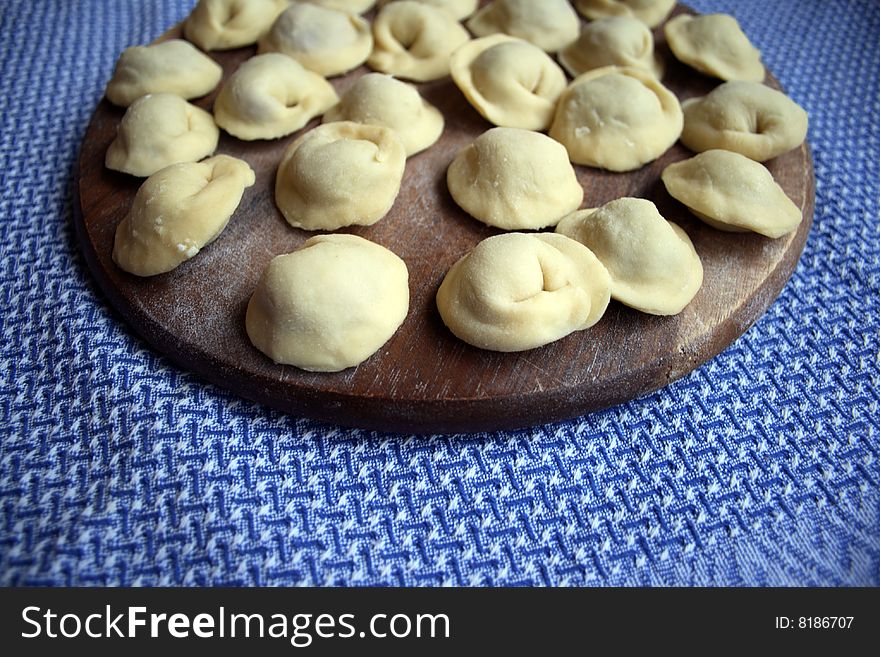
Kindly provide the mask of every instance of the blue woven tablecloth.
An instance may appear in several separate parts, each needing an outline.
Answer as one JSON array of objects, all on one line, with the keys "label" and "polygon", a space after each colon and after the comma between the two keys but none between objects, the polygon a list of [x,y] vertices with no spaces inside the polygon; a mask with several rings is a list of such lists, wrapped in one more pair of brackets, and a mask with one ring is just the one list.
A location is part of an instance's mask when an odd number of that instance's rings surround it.
[{"label": "blue woven tablecloth", "polygon": [[880,580],[880,466],[878,459],[878,298],[880,294],[880,4],[874,0],[692,0],[697,10],[733,13],[791,96],[809,111],[817,190],[815,224],[795,275],[764,318],[719,357],[655,395],[573,421],[516,432],[462,436],[402,437],[328,427],[283,415],[234,397],[170,365],[130,331],[98,291],[79,251],[71,224],[72,168],[88,120],[122,48],[151,40],[188,13],[192,0],[0,0],[0,353],[0,583],[96,585],[452,584],[457,585],[580,584],[877,584]]}]

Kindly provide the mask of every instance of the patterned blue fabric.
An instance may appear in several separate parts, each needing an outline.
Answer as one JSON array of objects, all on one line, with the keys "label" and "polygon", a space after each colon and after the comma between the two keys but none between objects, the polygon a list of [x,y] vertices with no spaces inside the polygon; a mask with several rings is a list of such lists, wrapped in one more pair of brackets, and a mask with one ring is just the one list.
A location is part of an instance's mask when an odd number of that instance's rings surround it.
[{"label": "patterned blue fabric", "polygon": [[551,584],[876,585],[880,580],[880,466],[878,459],[878,319],[880,231],[880,5],[874,0],[694,0],[699,11],[727,11],[737,16],[791,96],[808,110],[817,182],[816,222],[802,260],[778,301],[750,331],[715,360],[655,395],[572,421],[510,433],[409,438],[329,427],[280,414],[241,400],[172,366],[138,339],[108,306],[84,264],[71,225],[71,172],[83,133],[119,52],[129,44],[148,42],[187,13],[192,0],[1,0],[0,5],[0,353],[0,582],[7,584],[139,585],[422,584],[494,585]]}]

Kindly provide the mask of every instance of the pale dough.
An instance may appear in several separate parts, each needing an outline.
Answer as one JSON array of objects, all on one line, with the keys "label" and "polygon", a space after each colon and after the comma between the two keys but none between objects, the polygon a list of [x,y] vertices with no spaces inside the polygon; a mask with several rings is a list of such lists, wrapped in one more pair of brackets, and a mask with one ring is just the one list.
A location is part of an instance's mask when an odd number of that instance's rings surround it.
[{"label": "pale dough", "polygon": [[280,52],[296,60],[306,68],[327,77],[343,74],[363,64],[373,49],[373,39],[368,22],[354,13],[339,10],[308,3],[292,5],[281,14],[269,30],[259,41],[258,53]]},{"label": "pale dough", "polygon": [[[414,0],[421,3],[434,6],[445,10],[452,14],[456,20],[462,20],[473,14],[476,10],[480,0]],[[396,0],[379,0],[378,5],[380,8]]]},{"label": "pale dough", "polygon": [[522,351],[542,346],[598,323],[605,311],[610,300],[610,280],[607,270],[587,247],[565,236],[551,233],[507,233],[484,239],[469,253],[456,262],[446,275],[437,293],[436,301],[442,320],[456,337],[478,348],[504,352]]},{"label": "pale dough", "polygon": [[106,98],[117,106],[127,107],[138,98],[150,93],[171,93],[186,99],[196,98],[206,95],[216,87],[222,76],[222,68],[187,41],[174,39],[148,46],[134,46],[125,49],[118,59],[113,75],[106,88]]},{"label": "pale dough", "polygon": [[630,67],[606,67],[587,72],[574,80],[560,98],[549,134],[565,146],[572,162],[617,171],[634,170],[659,157],[676,142],[681,133],[683,122],[682,111],[677,97],[657,80],[653,74],[645,69]]},{"label": "pale dough", "polygon": [[360,14],[364,13],[370,9],[375,5],[376,0],[294,0],[300,2],[305,2],[337,10]]},{"label": "pale dough", "polygon": [[662,77],[664,70],[663,60],[655,53],[653,36],[649,28],[642,22],[634,18],[626,17],[612,17],[594,21],[585,26],[577,41],[561,51],[558,56],[560,62],[569,73],[575,77],[587,71],[611,65],[639,67],[653,72],[658,78]]},{"label": "pale dough", "polygon": [[655,315],[677,315],[694,297],[702,285],[703,271],[700,259],[689,237],[677,224],[665,220],[651,201],[637,198],[620,198],[593,210],[578,211],[560,221],[555,231],[578,241],[588,247],[608,270],[611,282],[611,297],[630,307]]},{"label": "pale dough", "polygon": [[473,217],[486,224],[508,230],[523,229],[537,229],[556,224],[562,217],[578,208],[583,198],[584,192],[562,146],[542,133],[501,127],[489,130],[459,152],[447,170],[447,182],[450,193],[458,205]]},{"label": "pale dough", "polygon": [[276,204],[290,225],[308,230],[332,230],[351,225],[372,225],[387,214],[399,193],[406,157],[404,145],[395,132],[385,127],[344,121],[323,124],[299,137],[287,149],[277,171],[275,193]]},{"label": "pale dough", "polygon": [[173,94],[159,93],[142,96],[128,107],[117,130],[117,136],[108,148],[105,158],[107,168],[142,177],[146,177],[171,164],[182,162],[195,162],[212,154],[216,149],[219,138],[219,131],[211,114]]},{"label": "pale dough", "polygon": [[799,105],[782,93],[757,82],[739,81],[728,81],[713,89],[707,96],[688,100],[682,103],[684,114],[684,127],[681,137],[682,143],[695,152],[716,149],[735,151],[757,161],[766,161],[799,146],[805,139],[808,127],[808,118],[806,113]]},{"label": "pale dough", "polygon": [[759,50],[753,46],[734,17],[726,14],[709,14],[696,16],[686,15],[677,16],[665,24],[664,29],[668,45],[677,59],[703,73],[724,80],[742,80],[760,82],[765,78],[765,72]]},{"label": "pale dough", "polygon": [[404,261],[384,247],[354,235],[336,234],[311,237],[294,253],[274,257],[265,270],[248,304],[246,315],[246,330],[253,345],[276,362],[315,372],[335,372],[359,365],[375,353],[389,340],[406,318],[409,305],[408,271]]},{"label": "pale dough", "polygon": [[675,0],[576,0],[575,5],[579,12],[589,19],[594,21],[609,17],[615,17],[622,16],[635,18],[649,27],[655,27],[664,21],[671,11],[675,4]]},{"label": "pale dough", "polygon": [[338,97],[331,84],[319,75],[304,68],[296,61],[280,53],[270,53],[254,57],[244,62],[223,85],[214,104],[215,119],[218,125],[234,136],[244,140],[273,139],[287,135],[301,128],[314,117],[323,113],[338,101]]},{"label": "pale dough", "polygon": [[721,230],[736,232],[753,231],[772,238],[778,238],[797,229],[802,219],[801,210],[792,202],[763,165],[737,153],[721,150],[709,150],[690,159],[667,166],[662,173],[662,180],[670,195],[684,204],[698,217],[710,225]]},{"label": "pale dough", "polygon": [[139,276],[151,276],[169,271],[191,258],[220,235],[239,204],[244,190],[255,183],[255,174],[246,162],[226,155],[219,155],[197,163],[179,163],[164,168],[149,177],[138,190],[130,211],[117,227],[112,256],[115,263],[124,270]]},{"label": "pale dough", "polygon": [[403,142],[408,157],[429,147],[439,139],[444,127],[444,118],[438,109],[423,99],[416,88],[387,75],[379,73],[371,73],[362,76],[344,93],[339,103],[324,114],[323,122],[348,121],[383,126],[394,130]]},{"label": "pale dough", "polygon": [[410,0],[400,0],[384,6],[373,21],[374,49],[368,60],[368,66],[378,71],[421,82],[442,78],[449,74],[449,57],[454,50],[469,40],[469,34],[450,13],[442,9]]},{"label": "pale dough", "polygon": [[567,0],[542,0],[538,3],[534,0],[495,0],[478,10],[467,22],[467,26],[473,34],[479,37],[502,33],[526,40],[548,52],[556,52],[564,48],[577,39],[580,27],[580,23],[577,15]]},{"label": "pale dough", "polygon": [[289,4],[288,0],[200,0],[184,23],[184,37],[206,51],[232,49],[254,44],[271,26],[277,17]]},{"label": "pale dough", "polygon": [[497,34],[470,41],[459,48],[451,55],[450,70],[453,80],[474,108],[487,120],[498,126],[544,131],[551,123],[558,99],[567,85],[565,74],[543,50],[526,41],[501,34]]}]

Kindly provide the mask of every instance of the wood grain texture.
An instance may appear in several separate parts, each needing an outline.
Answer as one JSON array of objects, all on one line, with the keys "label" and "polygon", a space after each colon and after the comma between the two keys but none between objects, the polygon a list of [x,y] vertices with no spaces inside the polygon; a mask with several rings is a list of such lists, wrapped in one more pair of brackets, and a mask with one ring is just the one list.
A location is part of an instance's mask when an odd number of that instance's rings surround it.
[{"label": "wood grain texture", "polygon": [[[703,224],[667,194],[659,178],[664,166],[693,155],[678,143],[658,161],[625,175],[576,166],[585,191],[584,207],[593,207],[625,195],[654,200],[663,216],[680,224],[691,238],[704,264],[704,285],[692,303],[676,317],[654,317],[612,302],[604,318],[594,327],[533,351],[509,354],[481,351],[458,340],[443,326],[433,299],[446,270],[481,239],[500,232],[480,224],[457,207],[447,191],[444,172],[456,153],[489,127],[448,78],[419,86],[420,92],[443,112],[447,124],[440,143],[408,160],[400,194],[389,215],[374,226],[347,230],[386,246],[403,258],[410,270],[411,304],[406,322],[382,349],[359,367],[335,374],[315,374],[273,363],[250,344],[244,328],[245,307],[262,271],[273,256],[297,249],[311,234],[288,226],[273,203],[275,170],[285,148],[299,133],[274,141],[242,142],[222,132],[218,151],[247,160],[258,175],[223,234],[196,257],[166,274],[142,280],[118,269],[110,258],[115,227],[127,212],[142,180],[106,169],[102,162],[124,111],[103,100],[94,113],[82,145],[77,172],[76,229],[89,266],[113,306],[154,347],[182,367],[240,395],[288,412],[344,425],[391,431],[418,432],[477,431],[521,427],[570,417],[632,399],[670,383],[719,353],[758,319],[778,295],[796,265],[811,226],[814,206],[813,166],[807,144],[765,164],[805,216],[798,231],[775,241],[753,234],[722,233]],[[719,83],[674,62],[658,29],[657,47],[667,60],[665,83],[682,99],[705,93]],[[249,48],[211,55],[224,67],[224,78],[255,51]],[[331,81],[340,93],[367,69]],[[195,103],[210,110],[216,92]],[[778,82],[768,74],[768,85],[779,88]],[[178,27],[162,38],[178,36]]]}]

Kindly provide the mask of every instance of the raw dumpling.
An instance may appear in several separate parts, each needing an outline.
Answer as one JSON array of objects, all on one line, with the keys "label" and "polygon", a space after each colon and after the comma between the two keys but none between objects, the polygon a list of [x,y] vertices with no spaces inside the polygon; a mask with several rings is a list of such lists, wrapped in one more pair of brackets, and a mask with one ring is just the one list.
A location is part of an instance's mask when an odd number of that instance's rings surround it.
[{"label": "raw dumpling", "polygon": [[359,78],[343,95],[339,103],[324,114],[323,122],[346,121],[383,126],[394,130],[403,142],[408,157],[429,147],[439,139],[444,127],[444,119],[440,111],[421,97],[419,93],[413,86],[379,73],[370,73]]},{"label": "raw dumpling", "polygon": [[332,86],[321,76],[305,69],[296,61],[282,54],[269,53],[254,57],[244,62],[226,81],[218,94],[214,107],[215,119],[218,125],[234,136],[244,140],[273,139],[287,135],[301,128],[314,117],[321,114],[337,102],[339,98]]},{"label": "raw dumpling", "polygon": [[502,33],[525,40],[548,52],[557,52],[577,39],[580,26],[579,19],[567,0],[495,0],[479,10],[467,21],[467,26],[473,34],[479,37]]},{"label": "raw dumpling", "polygon": [[703,278],[702,264],[687,234],[676,224],[665,220],[651,201],[635,198],[621,198],[610,202],[595,210],[578,211],[560,221],[555,231],[578,241],[588,247],[608,270],[611,282],[611,297],[630,307],[655,315],[673,315],[679,313],[693,298],[701,286]]},{"label": "raw dumpling", "polygon": [[384,247],[354,235],[336,234],[311,237],[295,252],[273,258],[264,272],[248,304],[246,315],[246,330],[253,345],[276,362],[315,372],[334,372],[358,365],[375,353],[389,340],[405,319],[409,305],[408,271],[404,261]]},{"label": "raw dumpling", "polygon": [[726,14],[711,14],[696,16],[682,14],[665,23],[664,29],[668,45],[677,59],[703,73],[724,80],[742,80],[760,82],[765,78],[765,72],[760,53],[751,43],[734,17]]},{"label": "raw dumpling", "polygon": [[344,121],[324,124],[301,136],[288,147],[277,171],[275,193],[276,204],[292,226],[309,230],[332,230],[351,225],[372,225],[387,214],[399,193],[406,157],[402,141],[392,130],[379,126]]},{"label": "raw dumpling", "polygon": [[186,41],[173,39],[158,44],[126,48],[118,59],[113,75],[106,88],[107,99],[115,105],[127,107],[138,98],[150,93],[171,93],[187,99],[204,96],[214,89],[222,77],[222,68],[212,60]]},{"label": "raw dumpling", "polygon": [[179,163],[164,168],[149,177],[138,190],[130,212],[119,224],[116,230],[112,258],[120,268],[138,276],[151,276],[169,271],[191,258],[220,235],[239,204],[244,190],[255,183],[255,174],[246,162],[226,155],[219,155],[198,163]]},{"label": "raw dumpling", "polygon": [[308,3],[292,5],[281,14],[268,32],[259,41],[258,53],[280,52],[296,60],[306,68],[323,76],[339,75],[357,67],[367,59],[374,45],[368,22],[355,14]]},{"label": "raw dumpling", "polygon": [[587,247],[562,235],[543,233],[538,234],[508,233],[484,239],[449,270],[438,291],[436,301],[442,320],[456,337],[478,348],[504,352],[522,351],[538,347],[562,338],[575,331],[586,329],[598,322],[606,310],[610,296],[610,278],[605,268]]},{"label": "raw dumpling", "polygon": [[764,166],[740,154],[722,150],[709,150],[690,159],[667,166],[662,173],[663,183],[670,194],[689,208],[693,214],[715,228],[733,232],[753,231],[775,239],[795,230],[802,220],[802,212],[787,196]]},{"label": "raw dumpling", "polygon": [[675,0],[577,0],[575,5],[579,12],[589,19],[594,21],[609,17],[631,17],[640,21],[652,29],[664,21],[671,11],[675,4]]},{"label": "raw dumpling", "polygon": [[360,14],[364,13],[373,7],[377,0],[296,0],[300,2],[306,2],[328,8],[332,9]]},{"label": "raw dumpling", "polygon": [[638,168],[662,155],[680,136],[683,123],[682,111],[676,96],[658,81],[652,73],[644,69],[629,67],[607,67],[587,72],[574,80],[560,98],[549,134],[565,146],[572,162],[617,171],[628,171]]},{"label": "raw dumpling", "polygon": [[267,31],[281,12],[289,6],[288,0],[200,0],[184,24],[184,37],[205,51],[233,49],[254,44],[262,34]]},{"label": "raw dumpling", "polygon": [[459,152],[447,170],[447,187],[456,203],[472,216],[485,224],[505,229],[537,229],[555,224],[564,216],[580,206],[584,192],[561,144],[540,133],[512,128],[492,128]]},{"label": "raw dumpling", "polygon": [[544,131],[551,123],[557,100],[567,85],[565,74],[545,52],[528,42],[501,34],[497,34],[471,41],[458,48],[451,57],[450,70],[455,83],[478,112],[489,121],[498,126]]},{"label": "raw dumpling", "polygon": [[[441,8],[451,13],[456,20],[461,20],[466,18],[475,12],[480,0],[414,0],[417,2]],[[379,0],[378,5],[380,8],[396,0]]]},{"label": "raw dumpling", "polygon": [[683,102],[684,127],[681,137],[682,143],[695,152],[717,149],[735,151],[757,161],[765,161],[799,146],[805,139],[808,126],[808,116],[801,107],[782,93],[757,82],[731,81],[722,84],[714,89],[706,96]]},{"label": "raw dumpling", "polygon": [[178,96],[166,93],[144,95],[130,105],[126,111],[119,126],[116,137],[107,150],[105,160],[107,168],[142,177],[146,177],[171,164],[198,161],[212,154],[216,149],[219,138],[219,131],[211,114],[187,102]]},{"label": "raw dumpling", "polygon": [[649,28],[641,21],[627,17],[611,17],[591,22],[583,29],[578,40],[558,53],[559,61],[572,76],[577,76],[587,71],[611,65],[639,67],[653,72],[658,78],[662,77],[664,69],[663,60],[655,53],[653,36]]},{"label": "raw dumpling", "polygon": [[374,49],[368,60],[368,65],[374,70],[417,81],[428,81],[441,78],[449,74],[449,58],[452,52],[470,39],[467,32],[450,13],[436,7],[411,0],[401,0],[389,4],[382,8],[373,23]]}]

